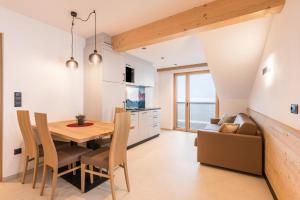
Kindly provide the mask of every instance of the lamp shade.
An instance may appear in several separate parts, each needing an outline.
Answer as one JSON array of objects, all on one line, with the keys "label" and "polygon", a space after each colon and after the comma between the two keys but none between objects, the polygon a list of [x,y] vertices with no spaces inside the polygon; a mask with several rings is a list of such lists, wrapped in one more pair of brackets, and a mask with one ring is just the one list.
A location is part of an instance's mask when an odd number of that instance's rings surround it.
[{"label": "lamp shade", "polygon": [[66,63],[66,66],[70,68],[78,68],[78,62],[73,58],[75,57],[71,57]]},{"label": "lamp shade", "polygon": [[98,55],[97,49],[96,51],[95,49],[93,53],[89,55],[89,62],[96,65],[97,64],[101,63],[102,59],[102,57],[99,53]]}]

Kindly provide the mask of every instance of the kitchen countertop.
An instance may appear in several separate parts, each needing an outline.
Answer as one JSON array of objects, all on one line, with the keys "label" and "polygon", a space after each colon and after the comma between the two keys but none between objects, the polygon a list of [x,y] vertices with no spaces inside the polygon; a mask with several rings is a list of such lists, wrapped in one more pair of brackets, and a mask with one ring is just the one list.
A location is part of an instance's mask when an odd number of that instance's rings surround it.
[{"label": "kitchen countertop", "polygon": [[134,112],[146,111],[151,110],[158,110],[162,108],[141,108],[139,109],[127,109],[127,111]]}]

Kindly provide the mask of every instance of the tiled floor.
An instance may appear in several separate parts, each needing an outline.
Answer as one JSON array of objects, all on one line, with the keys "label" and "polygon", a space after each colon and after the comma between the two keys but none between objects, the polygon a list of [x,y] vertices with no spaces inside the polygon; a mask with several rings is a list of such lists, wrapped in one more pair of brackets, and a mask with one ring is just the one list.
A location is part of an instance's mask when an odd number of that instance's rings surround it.
[{"label": "tiled floor", "polygon": [[[225,200],[269,200],[273,199],[264,179],[258,177],[207,166],[203,166],[196,162],[196,149],[193,145],[194,139],[197,135],[171,131],[163,131],[160,137],[132,149],[128,151],[129,167],[129,173],[131,188],[131,192],[127,194],[123,171],[119,169],[116,173],[116,179],[117,199],[124,200]],[[31,189],[31,175],[27,178],[27,183],[23,185],[17,180],[0,183],[0,199],[6,200],[17,199],[27,200],[48,199],[50,192],[50,182],[47,182],[44,197],[39,197],[40,182],[40,178],[36,189]],[[79,190],[61,179],[59,179],[55,199],[76,200],[111,199],[109,182],[104,183],[86,194],[82,194]]]}]

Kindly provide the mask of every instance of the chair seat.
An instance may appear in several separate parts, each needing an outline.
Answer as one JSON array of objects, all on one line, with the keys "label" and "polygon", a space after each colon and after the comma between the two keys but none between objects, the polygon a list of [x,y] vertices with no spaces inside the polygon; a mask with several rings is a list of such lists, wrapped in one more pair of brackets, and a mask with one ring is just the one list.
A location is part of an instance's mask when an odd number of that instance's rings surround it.
[{"label": "chair seat", "polygon": [[92,150],[83,147],[77,146],[70,146],[61,149],[57,151],[58,157],[58,167],[62,167],[67,165],[70,164],[75,163],[78,161],[80,161],[80,157],[84,154],[85,154],[91,151]]},{"label": "chair seat", "polygon": [[109,149],[107,148],[101,148],[83,155],[81,157],[81,163],[85,164],[92,165],[96,166],[100,168],[105,168],[107,169],[109,165]]},{"label": "chair seat", "polygon": [[[58,141],[54,141],[54,145],[55,145],[57,151],[58,151],[63,148],[71,146],[70,145],[70,143],[68,142]],[[42,144],[40,144],[39,146],[38,144],[39,157],[43,157],[44,155]]]},{"label": "chair seat", "polygon": [[96,142],[99,146],[103,148],[104,147],[109,147],[111,143],[112,139],[111,141],[111,137],[107,137],[109,138],[101,138],[96,140]]}]

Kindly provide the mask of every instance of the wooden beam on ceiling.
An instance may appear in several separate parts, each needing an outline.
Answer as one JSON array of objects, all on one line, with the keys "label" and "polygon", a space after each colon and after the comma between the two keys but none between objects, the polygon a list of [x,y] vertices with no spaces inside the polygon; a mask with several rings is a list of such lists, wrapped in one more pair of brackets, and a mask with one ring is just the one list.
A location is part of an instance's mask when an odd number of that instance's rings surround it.
[{"label": "wooden beam on ceiling", "polygon": [[181,66],[169,67],[159,68],[158,67],[157,72],[161,72],[170,71],[179,70],[188,69],[195,68],[204,67],[208,67],[208,64],[206,63],[201,63],[197,64],[187,65]]},{"label": "wooden beam on ceiling", "polygon": [[120,52],[142,47],[156,43],[161,42],[179,37],[198,31],[202,31],[214,29],[258,18],[275,14],[281,12],[285,3],[285,0],[217,0],[210,3],[200,6],[191,9],[177,14],[151,23],[128,31],[114,36],[112,38],[113,49]]}]

